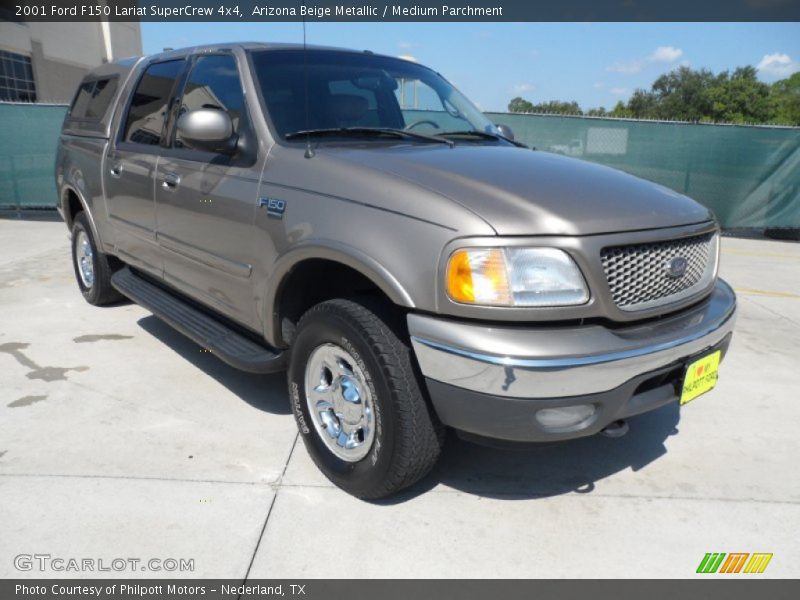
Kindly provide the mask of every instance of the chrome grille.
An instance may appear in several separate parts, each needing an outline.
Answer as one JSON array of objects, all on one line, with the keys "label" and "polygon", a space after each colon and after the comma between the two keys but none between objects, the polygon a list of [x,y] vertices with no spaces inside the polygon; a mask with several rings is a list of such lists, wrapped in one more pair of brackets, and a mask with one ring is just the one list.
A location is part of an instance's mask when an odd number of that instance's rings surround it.
[{"label": "chrome grille", "polygon": [[[621,310],[629,311],[646,309],[678,301],[706,288],[715,276],[717,255],[718,236],[713,232],[696,236],[665,241],[604,248],[601,252],[601,260],[613,300]],[[670,275],[667,268],[671,260],[680,257],[686,259],[686,270],[681,276]]]}]

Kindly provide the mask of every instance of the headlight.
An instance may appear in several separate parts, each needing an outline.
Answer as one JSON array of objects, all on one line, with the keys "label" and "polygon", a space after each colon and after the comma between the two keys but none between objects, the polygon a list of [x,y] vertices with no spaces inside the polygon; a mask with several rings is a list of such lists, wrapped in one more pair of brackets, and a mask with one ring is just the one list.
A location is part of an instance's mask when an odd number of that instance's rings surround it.
[{"label": "headlight", "polygon": [[454,301],[468,304],[525,307],[579,305],[588,302],[589,293],[581,273],[572,258],[563,250],[551,248],[470,248],[457,250],[450,256],[446,273],[446,289],[449,297]]}]

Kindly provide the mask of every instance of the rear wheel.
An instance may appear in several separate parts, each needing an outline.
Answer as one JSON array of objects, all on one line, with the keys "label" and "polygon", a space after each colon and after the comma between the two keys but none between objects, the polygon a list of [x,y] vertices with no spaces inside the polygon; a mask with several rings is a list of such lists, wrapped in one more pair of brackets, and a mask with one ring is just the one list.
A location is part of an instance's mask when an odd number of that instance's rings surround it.
[{"label": "rear wheel", "polygon": [[91,304],[99,306],[119,301],[124,297],[111,286],[110,280],[113,273],[112,262],[114,258],[98,251],[96,241],[92,235],[87,218],[84,212],[80,212],[75,217],[72,230],[72,256],[76,279],[79,287],[84,298]]},{"label": "rear wheel", "polygon": [[424,397],[412,360],[411,350],[382,318],[370,309],[354,301],[338,299],[322,303],[312,308],[301,318],[292,344],[288,381],[293,411],[306,447],[315,463],[332,482],[354,496],[370,500],[384,497],[412,484],[429,472],[441,452],[441,428]]}]

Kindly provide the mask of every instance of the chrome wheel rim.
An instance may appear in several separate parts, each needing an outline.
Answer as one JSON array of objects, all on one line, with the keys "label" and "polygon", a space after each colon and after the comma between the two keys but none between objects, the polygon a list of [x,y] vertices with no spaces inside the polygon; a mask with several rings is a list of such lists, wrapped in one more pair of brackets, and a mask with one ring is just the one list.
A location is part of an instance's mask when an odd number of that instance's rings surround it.
[{"label": "chrome wheel rim", "polygon": [[91,288],[94,281],[94,274],[93,253],[90,241],[88,237],[84,231],[80,231],[77,236],[76,245],[75,257],[77,269],[81,281],[86,288]]},{"label": "chrome wheel rim", "polygon": [[337,457],[347,462],[356,462],[364,458],[370,451],[375,437],[375,421],[373,399],[364,373],[350,353],[336,344],[326,343],[316,348],[310,355],[305,372],[305,393],[308,410],[317,433],[328,449]]}]

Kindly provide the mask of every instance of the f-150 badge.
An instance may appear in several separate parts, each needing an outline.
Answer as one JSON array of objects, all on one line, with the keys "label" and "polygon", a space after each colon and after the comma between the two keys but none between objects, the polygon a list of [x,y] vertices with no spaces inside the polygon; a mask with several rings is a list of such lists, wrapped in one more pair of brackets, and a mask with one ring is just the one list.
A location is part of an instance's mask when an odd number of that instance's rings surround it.
[{"label": "f-150 badge", "polygon": [[263,197],[259,199],[259,207],[267,206],[267,215],[272,218],[282,219],[286,208],[286,202],[283,200],[275,198]]}]

